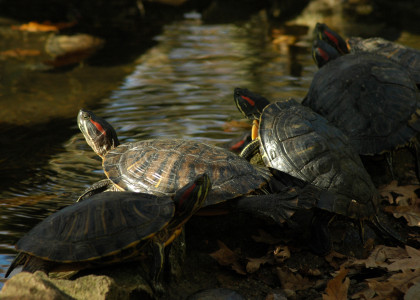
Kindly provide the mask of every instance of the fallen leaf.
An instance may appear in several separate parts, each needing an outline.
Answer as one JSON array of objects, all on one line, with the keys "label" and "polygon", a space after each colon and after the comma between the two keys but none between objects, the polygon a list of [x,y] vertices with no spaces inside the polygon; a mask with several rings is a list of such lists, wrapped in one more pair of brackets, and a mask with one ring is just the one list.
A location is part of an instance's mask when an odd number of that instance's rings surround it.
[{"label": "fallen leaf", "polygon": [[353,265],[364,264],[366,268],[387,268],[390,263],[389,259],[396,259],[396,258],[400,259],[407,258],[408,255],[405,249],[398,247],[390,247],[382,245],[375,246],[375,248],[367,259],[356,260]]},{"label": "fallen leaf", "polygon": [[0,52],[0,56],[7,57],[14,57],[16,58],[30,56],[37,56],[41,54],[42,53],[38,50],[32,49],[20,49],[16,48],[18,49],[13,49]]},{"label": "fallen leaf", "polygon": [[418,283],[410,287],[407,291],[404,296],[404,300],[418,300],[420,293],[420,283]]},{"label": "fallen leaf", "polygon": [[409,257],[405,258],[395,258],[389,259],[392,263],[386,267],[389,271],[393,271],[411,269],[420,269],[420,251],[416,249],[409,246],[405,246],[405,248],[406,252]]},{"label": "fallen leaf", "polygon": [[374,290],[379,296],[385,297],[389,297],[395,295],[400,296],[406,293],[411,286],[420,283],[420,268],[414,271],[410,270],[404,270],[401,272],[393,275],[384,281],[379,281],[375,279],[367,279],[368,284],[370,288]]},{"label": "fallen leaf", "polygon": [[295,274],[288,269],[289,268],[284,267],[280,268],[280,267],[276,269],[276,271],[277,275],[281,283],[283,289],[289,289],[294,291],[299,290],[304,290],[313,287],[314,283],[307,278],[299,274],[300,273]]},{"label": "fallen leaf", "polygon": [[375,295],[375,291],[369,288],[367,288],[363,290],[356,293],[351,296],[351,299],[372,299]]},{"label": "fallen leaf", "polygon": [[[387,198],[391,204],[396,204],[400,206],[409,206],[413,204],[418,199],[417,195],[414,191],[420,188],[420,186],[416,185],[409,185],[399,186],[397,181],[393,180],[387,185],[379,187],[378,190],[382,197]],[[394,200],[393,193],[397,195]]]},{"label": "fallen leaf", "polygon": [[367,259],[357,260],[353,261],[350,265],[356,266],[359,265],[363,265],[367,268],[383,268],[389,271],[397,271],[409,269],[420,269],[420,250],[418,250],[409,246],[405,246],[405,248],[395,247],[390,247],[382,245],[378,245],[372,252]]},{"label": "fallen leaf", "polygon": [[327,286],[325,290],[325,294],[322,294],[322,296],[323,300],[347,300],[347,296],[348,290],[350,283],[350,279],[346,276],[348,272],[348,270],[343,268],[344,269],[341,269],[337,276],[330,280],[327,284]]},{"label": "fallen leaf", "polygon": [[78,23],[76,22],[65,22],[52,24],[51,22],[47,21],[46,21],[42,23],[34,22],[30,22],[26,24],[23,24],[19,26],[12,26],[12,29],[16,30],[34,32],[49,32],[51,31],[56,32],[62,29],[68,28],[72,27]]},{"label": "fallen leaf", "polygon": [[343,259],[348,260],[348,257],[333,250],[327,255],[323,258],[335,269],[339,269],[339,266],[343,264],[342,262],[340,263],[337,261],[342,261]]},{"label": "fallen leaf", "polygon": [[220,249],[214,252],[209,254],[209,255],[217,261],[220,265],[225,266],[229,266],[235,271],[239,274],[243,275],[247,275],[244,269],[240,264],[238,261],[238,257],[236,253],[228,248],[223,242],[219,241],[218,240],[218,244]]},{"label": "fallen leaf", "polygon": [[413,227],[414,226],[420,227],[420,204],[417,200],[417,202],[415,205],[407,206],[388,206],[383,209],[387,212],[388,212],[392,213],[395,218],[397,218],[404,217],[406,220],[408,225]]},{"label": "fallen leaf", "polygon": [[258,271],[261,266],[262,265],[266,263],[273,263],[273,259],[268,257],[262,257],[260,258],[247,258],[248,262],[246,266],[246,271],[249,273],[253,273],[257,271]]},{"label": "fallen leaf", "polygon": [[274,251],[274,257],[277,263],[278,262],[282,262],[289,258],[291,256],[289,248],[286,246],[277,246]]}]

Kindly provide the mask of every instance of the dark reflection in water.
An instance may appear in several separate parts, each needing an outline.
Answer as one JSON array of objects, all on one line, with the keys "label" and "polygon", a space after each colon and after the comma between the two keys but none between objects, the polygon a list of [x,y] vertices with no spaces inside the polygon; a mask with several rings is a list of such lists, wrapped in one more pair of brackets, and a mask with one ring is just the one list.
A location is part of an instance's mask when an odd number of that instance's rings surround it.
[{"label": "dark reflection in water", "polygon": [[[241,116],[233,102],[233,89],[238,86],[248,88],[264,95],[269,99],[284,97],[295,97],[299,99],[305,95],[315,69],[308,49],[300,49],[296,52],[278,51],[268,39],[265,24],[257,20],[241,25],[226,24],[222,25],[203,25],[198,18],[192,17],[165,27],[164,32],[156,38],[157,44],[137,60],[135,71],[125,79],[122,85],[103,101],[101,109],[94,111],[99,115],[108,119],[118,132],[121,142],[160,137],[179,137],[204,141],[211,144],[222,145],[240,137],[244,130],[227,125],[230,120],[239,120]],[[17,185],[6,187],[0,191],[0,277],[2,277],[14,254],[13,245],[19,238],[38,222],[56,210],[72,203],[83,190],[94,182],[104,178],[99,157],[91,150],[77,128],[75,115],[72,130],[77,133],[65,142],[46,162],[33,170]]]}]

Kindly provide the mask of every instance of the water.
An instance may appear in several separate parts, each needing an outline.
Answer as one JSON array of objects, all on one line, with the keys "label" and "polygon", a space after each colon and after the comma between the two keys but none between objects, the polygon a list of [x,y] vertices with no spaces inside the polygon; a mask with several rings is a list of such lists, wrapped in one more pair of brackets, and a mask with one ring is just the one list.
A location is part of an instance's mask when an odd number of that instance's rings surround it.
[{"label": "water", "polygon": [[[300,99],[305,95],[313,74],[316,70],[308,48],[279,48],[271,43],[264,23],[256,19],[244,24],[203,25],[198,17],[192,14],[182,21],[166,26],[163,33],[156,37],[157,45],[149,50],[137,60],[135,69],[108,98],[103,99],[99,109],[94,110],[96,114],[105,118],[114,126],[122,143],[141,139],[167,137],[194,139],[217,145],[223,145],[241,137],[245,129],[235,126],[233,121],[240,120],[241,116],[233,102],[233,88],[244,87],[262,94],[269,99],[292,97]],[[56,210],[72,203],[82,191],[96,181],[104,178],[100,159],[90,148],[77,128],[76,115],[69,131],[76,133],[63,142],[56,141],[48,150],[50,154],[18,182],[0,191],[0,276],[1,278],[15,255],[13,244],[38,222]],[[25,154],[29,157],[33,154],[29,152]]]}]

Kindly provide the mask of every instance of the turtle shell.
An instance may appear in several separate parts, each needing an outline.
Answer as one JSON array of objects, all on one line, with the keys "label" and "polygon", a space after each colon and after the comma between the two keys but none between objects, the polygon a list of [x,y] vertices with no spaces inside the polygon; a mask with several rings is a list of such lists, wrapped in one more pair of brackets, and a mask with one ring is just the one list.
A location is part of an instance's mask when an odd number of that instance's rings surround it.
[{"label": "turtle shell", "polygon": [[259,129],[260,149],[265,164],[279,170],[310,183],[320,188],[334,192],[337,196],[338,201],[319,201],[318,207],[337,213],[351,217],[365,218],[374,215],[377,203],[376,190],[358,155],[351,146],[346,136],[338,129],[330,124],[326,119],[292,99],[269,104],[262,112]]},{"label": "turtle shell", "polygon": [[302,103],[328,119],[331,123],[342,130],[350,139],[353,147],[359,154],[368,155],[378,154],[392,150],[399,146],[405,146],[420,130],[420,96],[417,87],[404,67],[382,56],[365,53],[343,55],[333,60],[318,70],[315,74],[307,95]]},{"label": "turtle shell", "polygon": [[204,173],[208,174],[212,183],[212,188],[209,192],[204,206],[215,204],[244,195],[249,194],[265,186],[272,175],[268,169],[260,166],[255,166],[237,155],[225,149],[191,140],[173,139],[154,139],[122,144],[107,153],[103,161],[103,167],[106,175],[119,189],[137,192],[151,193],[158,195],[171,195],[198,175]]},{"label": "turtle shell", "polygon": [[386,40],[382,38],[371,38],[365,39],[358,37],[353,37],[348,39],[348,44],[350,47],[351,52],[357,53],[362,52],[367,52],[382,55],[400,64],[407,69],[413,79],[417,85],[420,85],[420,50],[418,50],[408,47]]},{"label": "turtle shell", "polygon": [[64,263],[91,261],[104,259],[108,262],[123,260],[122,251],[126,252],[125,255],[131,255],[140,252],[146,241],[168,225],[174,215],[175,206],[171,197],[159,197],[152,195],[129,192],[107,192],[95,195],[83,201],[69,206],[51,215],[36,226],[17,242],[16,247],[18,251],[49,261]]}]

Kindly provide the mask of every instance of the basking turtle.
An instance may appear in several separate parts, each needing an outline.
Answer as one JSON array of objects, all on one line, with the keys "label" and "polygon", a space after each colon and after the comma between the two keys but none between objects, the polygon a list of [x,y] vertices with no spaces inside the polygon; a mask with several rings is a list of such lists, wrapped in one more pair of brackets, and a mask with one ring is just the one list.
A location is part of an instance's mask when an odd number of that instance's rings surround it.
[{"label": "basking turtle", "polygon": [[[336,203],[326,203],[318,205],[327,205],[327,210],[347,216],[361,218],[368,218],[374,215],[378,201],[375,188],[359,157],[350,144],[346,136],[338,129],[330,124],[326,119],[300,104],[295,99],[288,99],[267,105],[262,111],[258,119],[254,121],[254,127],[258,127],[258,135],[252,143],[242,151],[241,156],[249,159],[257,150],[261,152],[264,163],[268,166],[291,175],[320,188],[334,192],[338,197]],[[246,111],[247,101],[235,92],[235,102],[238,107],[242,107],[242,111]],[[248,90],[247,95],[257,103],[256,97],[252,97]]]},{"label": "basking turtle", "polygon": [[339,34],[332,30],[325,24],[321,23],[317,23],[314,31],[317,38],[326,42],[338,50],[340,54],[355,53],[362,53],[364,52],[381,55],[398,63],[407,69],[415,83],[420,87],[420,50],[415,49],[377,37],[364,39],[359,37],[352,37],[347,40],[347,43]]},{"label": "basking turtle", "polygon": [[40,270],[47,273],[82,269],[138,259],[147,252],[146,246],[151,246],[153,251],[155,265],[152,269],[153,281],[157,283],[158,276],[164,260],[163,248],[170,243],[177,234],[184,223],[202,206],[211,187],[210,178],[206,175],[201,175],[175,193],[173,197],[130,192],[109,192],[97,194],[82,201],[69,206],[49,216],[18,241],[16,247],[19,253],[6,272],[6,278],[18,265],[23,265],[23,271],[33,272]]},{"label": "basking turtle", "polygon": [[[327,119],[334,125],[342,130],[349,138],[354,148],[360,155],[372,155],[384,153],[406,145],[412,142],[417,143],[415,136],[420,132],[420,94],[409,73],[400,65],[382,56],[368,53],[348,54],[330,60],[329,55],[334,49],[325,47],[325,42],[315,41],[313,48],[314,56],[318,65],[325,64],[315,74],[306,97],[301,104],[309,107]],[[317,55],[322,51],[323,55]]]},{"label": "basking turtle", "polygon": [[[293,176],[293,183],[289,186],[299,186],[298,178],[301,182],[311,183],[305,187],[300,186],[304,191],[311,187],[313,207],[321,209],[314,220],[313,233],[325,235],[321,231],[326,230],[329,223],[325,223],[325,215],[329,221],[329,216],[321,211],[343,215],[358,220],[370,220],[380,232],[400,243],[405,243],[406,239],[387,226],[384,214],[379,209],[379,198],[373,182],[364,167],[359,156],[354,150],[345,134],[331,124],[324,118],[310,109],[303,106],[293,99],[287,99],[270,104],[263,109],[261,115],[254,125],[258,127],[258,136],[242,151],[241,156],[248,159],[253,156],[255,152],[259,151],[265,164],[273,168]],[[246,101],[235,92],[235,103],[245,111],[248,104],[241,105]],[[255,100],[258,99],[248,92],[247,97]],[[271,201],[268,196],[261,196],[267,198],[274,206],[276,201]],[[302,195],[297,199],[306,204]],[[253,204],[246,204],[258,206],[258,201]],[[318,187],[318,191],[312,187]],[[321,227],[318,231],[316,227]]]},{"label": "basking turtle", "polygon": [[78,115],[78,124],[87,142],[103,160],[102,164],[105,173],[108,178],[96,183],[83,194],[79,199],[105,190],[142,192],[160,195],[171,195],[182,186],[191,181],[198,174],[207,173],[212,183],[212,188],[204,206],[215,204],[244,195],[259,191],[264,188],[273,176],[267,168],[260,166],[254,166],[244,159],[226,149],[191,140],[179,139],[153,139],[121,144],[119,143],[116,132],[110,124],[93,113],[82,109]]}]

